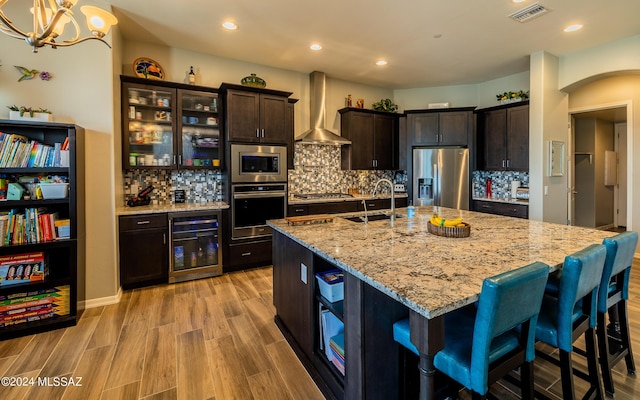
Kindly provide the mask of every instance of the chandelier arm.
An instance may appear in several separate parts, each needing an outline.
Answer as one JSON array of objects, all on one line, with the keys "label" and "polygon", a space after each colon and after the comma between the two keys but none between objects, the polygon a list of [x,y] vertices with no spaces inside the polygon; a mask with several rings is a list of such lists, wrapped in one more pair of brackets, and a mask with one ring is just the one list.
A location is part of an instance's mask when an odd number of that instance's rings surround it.
[{"label": "chandelier arm", "polygon": [[53,48],[58,47],[66,47],[70,46],[90,40],[97,40],[103,43],[109,47],[111,49],[111,45],[103,39],[95,36],[88,36],[81,39],[76,40],[72,42],[68,41],[65,41],[61,43],[55,42],[55,40],[54,39],[46,40],[42,41],[43,44],[51,45]]},{"label": "chandelier arm", "polygon": [[[60,7],[53,16],[50,21],[48,25],[43,25],[43,32],[38,35],[38,39],[44,41],[51,35],[56,25],[63,15],[67,13],[68,10],[66,8]],[[68,17],[75,22],[75,20],[72,15]],[[38,31],[34,29],[34,33]],[[75,25],[77,28],[77,23]],[[39,1],[35,0],[33,1]]]},{"label": "chandelier arm", "polygon": [[75,29],[75,35],[72,39],[68,39],[63,42],[71,42],[76,43],[80,36],[80,28],[72,12],[69,9],[69,13],[68,17],[72,23]]},{"label": "chandelier arm", "polygon": [[[19,38],[23,38],[29,35],[14,26],[13,25],[10,19],[8,19],[1,9],[0,12],[0,20],[4,25],[4,27],[1,27],[3,32],[11,36]],[[20,35],[19,37],[14,35],[10,33],[12,31]]]}]

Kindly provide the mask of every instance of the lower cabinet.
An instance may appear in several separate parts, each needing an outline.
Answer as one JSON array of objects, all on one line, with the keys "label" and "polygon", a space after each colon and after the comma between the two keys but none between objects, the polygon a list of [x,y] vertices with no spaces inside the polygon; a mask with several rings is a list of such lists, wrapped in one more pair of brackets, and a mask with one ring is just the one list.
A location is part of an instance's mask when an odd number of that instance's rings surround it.
[{"label": "lower cabinet", "polygon": [[[364,207],[362,201],[348,200],[350,201],[316,203],[294,204],[288,205],[287,216],[298,216],[324,214],[346,213],[353,212],[364,211]],[[367,207],[367,211],[383,209],[390,209],[391,203],[391,199],[370,199],[366,201]],[[395,198],[395,208],[407,207],[407,197]]]},{"label": "lower cabinet", "polygon": [[272,242],[271,237],[265,239],[244,241],[229,244],[229,257],[223,264],[223,272],[228,272],[235,271],[252,267],[262,266],[271,264],[272,256],[271,252]]},{"label": "lower cabinet", "polygon": [[166,283],[168,279],[169,262],[168,233],[168,223],[167,214],[148,214],[119,217],[119,242],[120,264],[120,284],[124,289],[128,289],[162,283]]},{"label": "lower cabinet", "polygon": [[528,219],[528,205],[496,202],[489,201],[473,200],[473,210],[475,211],[499,215]]},{"label": "lower cabinet", "polygon": [[[344,270],[344,298],[331,301],[322,295],[316,277],[317,273],[340,268],[276,230],[273,235],[273,297],[276,310],[275,322],[298,357],[327,399],[383,399],[398,398],[400,385],[399,376],[400,347],[393,340],[393,322],[408,316],[408,308]],[[327,358],[323,339],[325,335],[332,336],[342,347],[344,359],[344,372]],[[330,314],[334,324],[342,325],[344,342],[336,339],[341,333],[331,334],[323,328],[330,325],[325,314]]]},{"label": "lower cabinet", "polygon": [[[366,210],[368,211],[384,209],[391,209],[391,199],[372,199],[365,201],[366,205]],[[400,198],[395,198],[395,208],[407,207],[408,201],[406,197]],[[363,211],[365,210],[364,206],[362,202],[358,202],[358,211]]]}]

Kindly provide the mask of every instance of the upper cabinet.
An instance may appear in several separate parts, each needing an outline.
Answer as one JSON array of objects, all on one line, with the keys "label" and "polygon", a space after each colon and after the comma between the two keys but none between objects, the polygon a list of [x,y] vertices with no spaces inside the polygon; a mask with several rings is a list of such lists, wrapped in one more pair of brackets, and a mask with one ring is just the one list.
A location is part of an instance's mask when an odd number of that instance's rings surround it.
[{"label": "upper cabinet", "polygon": [[474,107],[467,108],[443,109],[421,110],[411,110],[404,112],[407,116],[407,141],[413,146],[437,146],[444,145],[469,146],[469,137],[472,129],[473,113]]},{"label": "upper cabinet", "polygon": [[344,108],[339,111],[341,115],[341,136],[352,141],[352,145],[345,145],[341,146],[342,158],[342,169],[363,170],[369,170],[373,169],[384,170],[396,169],[398,160],[397,154],[398,150],[398,114],[354,108]]},{"label": "upper cabinet", "polygon": [[213,89],[158,81],[150,82],[144,79],[122,76],[123,169],[141,168],[146,169],[152,168],[171,169],[181,168],[192,169],[220,169],[222,165],[222,155],[220,139],[218,107],[220,106],[217,91]]},{"label": "upper cabinet", "polygon": [[498,170],[529,171],[529,105],[527,101],[477,111],[478,121],[478,132],[480,168],[484,170]]},{"label": "upper cabinet", "polygon": [[224,94],[226,107],[225,124],[228,141],[238,143],[261,143],[287,145],[291,143],[291,128],[288,123],[289,115],[289,104],[288,97],[293,93],[247,87],[229,84],[224,84],[220,87]]}]

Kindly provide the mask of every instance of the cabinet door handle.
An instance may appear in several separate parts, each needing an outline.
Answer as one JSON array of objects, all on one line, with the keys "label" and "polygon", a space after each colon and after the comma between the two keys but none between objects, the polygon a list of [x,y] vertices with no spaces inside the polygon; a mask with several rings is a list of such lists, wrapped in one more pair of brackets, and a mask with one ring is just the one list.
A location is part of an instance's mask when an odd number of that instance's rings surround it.
[{"label": "cabinet door handle", "polygon": [[481,207],[487,209],[491,208],[491,206],[487,205],[481,205]]},{"label": "cabinet door handle", "polygon": [[173,165],[176,165],[176,155],[173,155]]},{"label": "cabinet door handle", "polygon": [[502,167],[505,168],[506,167],[506,163],[504,159],[502,161]]},{"label": "cabinet door handle", "polygon": [[167,234],[163,233],[163,244],[166,244],[166,235]]},{"label": "cabinet door handle", "polygon": [[256,137],[259,138],[260,138],[260,130],[258,129],[256,129]]},{"label": "cabinet door handle", "polygon": [[182,165],[182,155],[178,155],[179,164]]},{"label": "cabinet door handle", "polygon": [[510,166],[510,161],[511,160],[507,159],[506,164],[507,168],[511,167]]},{"label": "cabinet door handle", "polygon": [[303,212],[306,210],[302,209],[296,209],[293,211],[298,212]]},{"label": "cabinet door handle", "polygon": [[262,138],[266,137],[265,136],[265,130],[263,129],[261,130]]},{"label": "cabinet door handle", "polygon": [[139,225],[143,225],[150,224],[150,220],[145,220],[143,221],[137,221],[138,226]]},{"label": "cabinet door handle", "polygon": [[247,253],[242,253],[241,256],[246,257],[244,256],[249,256],[253,253],[249,252],[245,252]]}]

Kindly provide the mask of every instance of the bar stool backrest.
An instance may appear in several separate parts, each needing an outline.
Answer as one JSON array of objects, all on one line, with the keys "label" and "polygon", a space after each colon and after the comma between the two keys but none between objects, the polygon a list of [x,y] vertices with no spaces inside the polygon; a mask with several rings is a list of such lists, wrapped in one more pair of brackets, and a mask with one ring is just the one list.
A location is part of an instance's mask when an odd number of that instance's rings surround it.
[{"label": "bar stool backrest", "polygon": [[598,312],[606,313],[608,308],[607,302],[610,283],[613,277],[626,270],[624,280],[620,289],[622,293],[622,299],[628,300],[629,273],[633,260],[638,241],[638,232],[629,232],[624,232],[609,238],[605,238],[603,241],[607,251],[605,264],[599,289],[598,304]]}]

